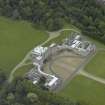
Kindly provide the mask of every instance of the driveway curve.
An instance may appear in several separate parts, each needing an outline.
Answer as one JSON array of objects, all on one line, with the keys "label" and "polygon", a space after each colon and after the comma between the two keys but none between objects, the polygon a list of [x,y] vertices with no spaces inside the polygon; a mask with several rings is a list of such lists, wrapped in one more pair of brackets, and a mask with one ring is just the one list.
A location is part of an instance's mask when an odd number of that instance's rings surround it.
[{"label": "driveway curve", "polygon": [[[21,61],[12,69],[8,79],[9,84],[11,81],[12,83],[13,78],[15,77],[13,76],[16,71],[25,64],[25,63],[30,57],[32,51],[33,50],[29,51],[26,55],[22,60],[23,61]],[[74,32],[81,33],[75,29],[71,28],[72,29],[68,28],[67,29],[63,29],[53,32],[47,32],[49,33],[49,37],[46,41],[39,45],[43,45],[42,46],[49,41],[59,36],[60,36],[60,34],[61,32],[66,30],[70,30]]]}]

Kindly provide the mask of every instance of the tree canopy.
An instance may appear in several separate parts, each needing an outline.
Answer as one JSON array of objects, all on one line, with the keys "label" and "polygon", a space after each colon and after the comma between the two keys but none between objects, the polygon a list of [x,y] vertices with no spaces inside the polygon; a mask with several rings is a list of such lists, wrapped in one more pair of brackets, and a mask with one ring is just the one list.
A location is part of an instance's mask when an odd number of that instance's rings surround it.
[{"label": "tree canopy", "polygon": [[51,31],[61,29],[65,23],[65,22],[68,23],[75,25],[82,30],[83,33],[87,35],[102,41],[105,43],[105,6],[101,5],[94,0],[0,0],[0,15],[3,16],[9,17],[12,19],[19,19],[31,21],[32,23],[37,24],[37,26],[43,27],[46,29]]},{"label": "tree canopy", "polygon": [[[78,105],[78,103],[77,102],[73,102],[69,99],[66,99],[55,94],[54,93],[42,90],[41,88],[32,84],[32,82],[26,79],[22,78],[17,78],[11,83],[10,84],[5,81],[4,80],[5,84],[1,86],[3,87],[1,88],[0,89],[0,105]],[[2,78],[1,76],[0,80]]]}]

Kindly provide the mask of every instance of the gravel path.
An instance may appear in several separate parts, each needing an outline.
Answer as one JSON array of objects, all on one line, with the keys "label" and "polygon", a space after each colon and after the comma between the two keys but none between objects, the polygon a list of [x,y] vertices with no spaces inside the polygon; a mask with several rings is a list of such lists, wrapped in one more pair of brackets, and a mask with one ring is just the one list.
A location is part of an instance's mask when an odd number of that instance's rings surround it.
[{"label": "gravel path", "polygon": [[100,83],[105,84],[105,79],[95,76],[85,71],[80,71],[80,74],[88,78],[96,81]]},{"label": "gravel path", "polygon": [[[18,63],[11,71],[9,78],[8,77],[8,82],[12,82],[12,81],[14,77],[15,76],[13,76],[16,71],[17,70],[21,67],[24,66],[25,62],[30,58],[30,55],[32,50],[30,51],[29,51],[23,59],[23,60]],[[42,45],[43,45],[49,41],[59,36],[60,36],[60,34],[62,31],[69,30],[79,33],[80,33],[80,32],[74,29],[61,29],[61,30],[54,32],[47,32],[49,33],[49,37],[46,41],[41,44]]]},{"label": "gravel path", "polygon": [[[91,74],[87,72],[83,71],[84,68],[87,63],[94,57],[96,53],[94,54],[93,54],[87,57],[87,59],[73,72],[71,76],[70,74],[70,76],[66,81],[66,82],[61,85],[63,86],[59,86],[61,87],[56,91],[59,91],[65,87],[69,82],[70,84],[70,80],[71,80],[78,74],[82,75],[88,78],[96,81],[100,83],[105,84],[105,79],[98,77],[94,76]],[[16,71],[17,70],[21,67],[25,65],[28,65],[24,63],[30,58],[31,51],[33,50],[29,51],[23,59],[24,60],[20,61],[20,63],[15,66],[12,70],[9,77],[8,82],[12,82],[12,81],[14,77],[15,76],[13,76]],[[46,41],[41,44],[42,45],[46,44],[46,43],[55,38],[61,35],[60,33],[63,31],[70,30],[75,32],[80,33],[80,32],[74,29],[61,29],[61,30],[54,32],[48,32],[49,36],[49,37]],[[96,50],[98,51],[105,51],[105,49],[103,48],[99,49]],[[59,77],[59,75],[58,75],[51,70],[51,68],[49,68],[51,71],[52,72],[57,76]]]}]

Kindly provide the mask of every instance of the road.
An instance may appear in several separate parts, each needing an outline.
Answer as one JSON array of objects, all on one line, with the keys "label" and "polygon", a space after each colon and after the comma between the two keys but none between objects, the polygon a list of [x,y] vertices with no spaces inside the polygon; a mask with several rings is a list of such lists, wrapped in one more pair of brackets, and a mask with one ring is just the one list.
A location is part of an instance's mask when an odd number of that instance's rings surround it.
[{"label": "road", "polygon": [[[100,83],[105,84],[105,79],[95,76],[87,72],[82,69],[79,73],[80,74],[88,78],[96,81]],[[105,49],[103,48],[98,48],[96,53],[100,51],[104,51],[105,53]],[[95,55],[94,54],[94,56],[95,56]]]},{"label": "road", "polygon": [[78,75],[82,75],[85,76],[85,77],[100,83],[103,84],[105,84],[105,79],[95,76],[85,71],[84,72],[84,67],[89,63],[92,58],[96,55],[97,51],[105,51],[105,49],[103,48],[99,48],[101,49],[97,49],[95,53],[90,54],[87,58],[88,59],[84,59],[86,60],[82,62],[78,67],[77,69],[76,67],[76,69],[69,77],[60,87],[57,87],[59,88],[55,91],[57,92],[61,91],[64,87],[65,89],[65,85],[66,87],[74,77]]},{"label": "road", "polygon": [[13,79],[13,75],[16,71],[18,69],[24,65],[24,64],[30,56],[31,52],[32,51],[29,51],[22,61],[13,68],[11,72],[9,77],[8,82],[11,82]]},{"label": "road", "polygon": [[[20,67],[24,66],[25,63],[30,57],[32,51],[33,50],[29,51],[26,55],[22,60],[23,61],[21,61],[12,69],[8,79],[9,84],[11,81],[12,83],[13,77],[14,79],[14,74]],[[46,41],[41,44],[42,45],[43,45],[49,41],[61,35],[60,33],[63,31],[68,30],[74,31],[75,32],[80,33],[80,32],[76,30],[71,28],[72,29],[67,28],[69,29],[62,29],[58,31],[54,32],[48,32],[49,36],[49,37]]]},{"label": "road", "polygon": [[65,86],[67,86],[74,77],[78,75],[82,75],[90,79],[98,82],[102,84],[105,84],[105,79],[95,76],[85,71],[84,72],[84,67],[89,63],[87,62],[91,62],[89,61],[98,53],[96,52],[103,51],[105,52],[105,49],[104,48],[100,48],[95,50],[97,51],[93,54],[92,54],[89,56],[87,58],[74,72],[66,81],[64,84],[63,82],[63,84],[58,91],[62,90]]},{"label": "road", "polygon": [[62,89],[66,87],[64,86],[67,86],[73,78],[79,74],[80,74],[80,70],[81,72],[84,68],[95,55],[97,53],[92,53],[80,64],[74,71],[67,79],[58,89],[57,92],[62,90]]},{"label": "road", "polygon": [[80,71],[80,74],[88,78],[96,81],[100,83],[105,84],[105,79],[95,76],[85,71]]}]

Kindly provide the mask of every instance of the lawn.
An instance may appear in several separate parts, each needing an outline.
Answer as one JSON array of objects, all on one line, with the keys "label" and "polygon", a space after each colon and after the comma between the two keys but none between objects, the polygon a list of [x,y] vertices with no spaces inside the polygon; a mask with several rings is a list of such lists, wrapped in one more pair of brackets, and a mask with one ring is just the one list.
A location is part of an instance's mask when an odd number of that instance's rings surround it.
[{"label": "lawn", "polygon": [[[89,40],[95,44],[98,48],[105,48],[105,44],[101,43],[101,42],[90,37],[86,35],[83,36],[85,36],[87,40]],[[62,28],[67,29],[72,28],[76,29],[76,30],[81,32],[81,30],[74,26],[70,24],[65,23],[64,27]]]},{"label": "lawn", "polygon": [[97,40],[90,38],[92,37],[85,36],[85,38],[95,44],[97,48],[104,48],[105,50],[105,44],[104,44]]},{"label": "lawn", "polygon": [[102,78],[105,78],[105,51],[101,51],[99,52],[98,52],[94,58],[89,62],[85,68],[86,71],[96,76],[98,76]]},{"label": "lawn", "polygon": [[[56,43],[61,43],[62,42],[64,38],[69,37],[71,32],[74,32],[70,30],[64,30],[66,31],[62,31],[60,36],[56,37],[58,38],[53,39],[44,45],[47,46],[45,45],[50,45],[50,44],[55,42]],[[97,48],[105,48],[105,45],[104,44],[100,42],[85,35],[84,35],[86,39],[90,41],[95,44]],[[64,29],[74,29],[80,32],[81,32],[79,29],[72,25],[65,24]]]},{"label": "lawn", "polygon": [[44,45],[46,46],[50,45],[52,43],[56,43],[61,44],[59,43],[63,42],[63,40],[67,37],[69,37],[71,32],[73,31],[69,30],[65,30],[67,31],[62,31],[60,35],[60,36],[57,37],[51,40],[47,43]]},{"label": "lawn", "polygon": [[82,105],[105,105],[105,98],[104,100],[105,96],[105,85],[98,83],[92,80],[86,78],[82,76],[78,76],[74,78],[70,83],[60,94],[61,95],[65,97],[67,97],[73,100],[75,100],[79,102],[81,102]]},{"label": "lawn", "polygon": [[32,27],[32,24],[24,21],[14,21],[1,17],[0,18],[0,68],[1,68],[7,72],[8,74],[14,66],[22,60],[26,53],[37,45],[41,43],[47,39],[48,38],[48,34],[46,34],[46,32],[42,30],[34,29],[36,28]]},{"label": "lawn", "polygon": [[18,69],[17,70],[14,74],[15,79],[17,77],[24,77],[27,72],[28,74],[28,70],[29,72],[33,67],[33,65],[31,63],[30,65],[24,66]]}]

